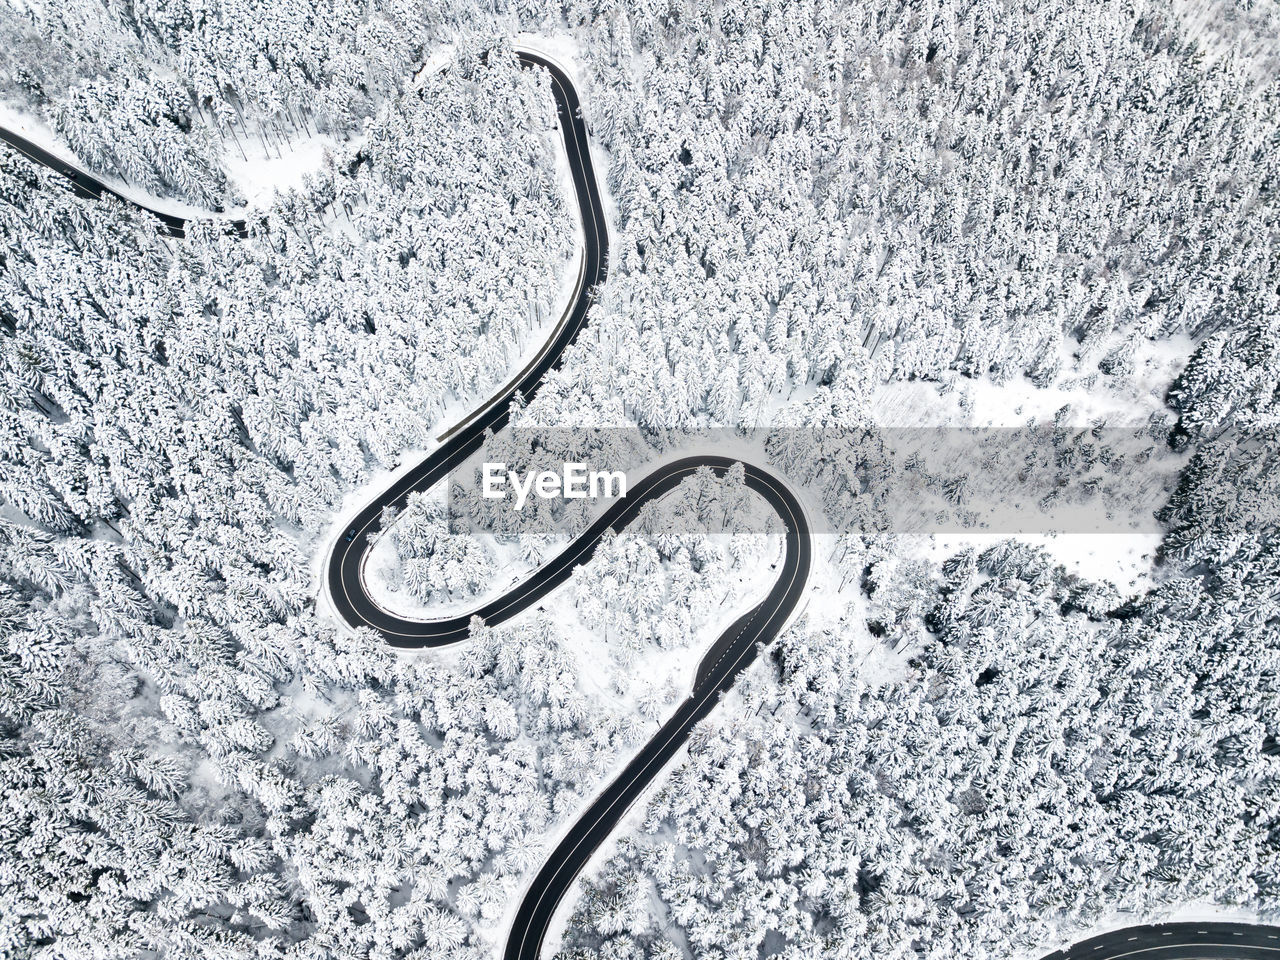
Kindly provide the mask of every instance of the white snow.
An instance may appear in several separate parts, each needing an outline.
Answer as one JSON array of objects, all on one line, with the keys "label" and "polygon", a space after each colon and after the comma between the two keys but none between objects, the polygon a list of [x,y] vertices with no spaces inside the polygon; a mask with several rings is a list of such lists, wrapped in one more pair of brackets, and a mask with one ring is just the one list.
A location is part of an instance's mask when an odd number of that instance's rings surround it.
[{"label": "white snow", "polygon": [[376,470],[366,484],[348,491],[333,519],[319,539],[325,549],[312,552],[310,569],[318,594],[318,607],[339,629],[349,629],[344,620],[337,614],[330,596],[325,568],[338,539],[343,536],[350,527],[350,522],[376,497],[376,492],[385,490],[402,477],[435,449],[437,444],[433,443],[427,450],[404,450],[393,470]]},{"label": "white snow", "polygon": [[[943,384],[920,381],[886,383],[878,390],[873,409],[878,423],[884,428],[950,428],[954,427],[1013,428],[1051,422],[1062,407],[1071,406],[1065,423],[1078,429],[1101,422],[1112,428],[1142,426],[1155,414],[1169,412],[1163,398],[1195,348],[1185,334],[1162,340],[1143,340],[1135,350],[1133,372],[1123,377],[1062,378],[1046,389],[1022,377],[999,385],[987,379],[970,380],[958,378]],[[1069,570],[1092,580],[1110,582],[1123,592],[1139,592],[1152,584],[1152,566],[1162,534],[1149,529],[1120,532],[943,533],[932,536],[903,535],[912,552],[940,562],[967,546],[983,549],[1010,537],[1042,547]],[[1079,528],[1088,515],[1069,510],[1045,517],[1044,530],[1056,526]],[[1170,470],[1177,466],[1180,459],[1169,455]]]},{"label": "white snow", "polygon": [[[357,144],[356,140],[344,145],[330,135],[318,135],[289,141],[283,151],[273,144],[272,149],[278,156],[265,150],[257,137],[242,137],[247,159],[243,157],[233,141],[228,140],[220,160],[222,168],[238,192],[254,207],[267,207],[277,193],[302,186],[307,175],[317,173],[324,165],[326,153],[336,153]],[[9,104],[0,103],[0,126],[16,133],[55,155],[71,166],[89,172],[87,168],[49,126],[40,119]],[[210,210],[170,198],[156,197],[112,176],[94,173],[95,177],[127,199],[157,211],[185,218],[207,218],[214,214]],[[221,216],[234,217],[242,215],[243,209],[223,211]]]},{"label": "white snow", "polygon": [[518,50],[525,50],[543,56],[564,71],[579,94],[580,106],[587,124],[588,134],[588,146],[596,176],[607,233],[612,241],[619,237],[617,209],[608,186],[606,174],[611,164],[610,156],[592,127],[592,87],[590,75],[582,65],[585,61],[582,45],[572,37],[561,34],[550,36],[522,33],[514,37],[513,46]]},{"label": "white snow", "polygon": [[[433,431],[441,441],[447,431],[488,407],[494,398],[506,392],[513,378],[540,353],[554,335],[568,308],[584,256],[579,229],[573,255],[556,266],[557,289],[552,308],[542,320],[525,335],[518,354],[510,367],[512,377],[504,378],[500,385],[496,385],[483,401],[477,401],[473,398],[446,397],[443,412],[434,425]],[[560,149],[556,151],[557,178],[571,199],[573,194],[566,162]]]},{"label": "white snow", "polygon": [[[541,956],[555,956],[560,953],[563,943],[563,934],[581,898],[586,882],[596,880],[605,864],[615,855],[620,838],[637,836],[643,832],[649,799],[672,772],[682,766],[688,758],[688,746],[686,742],[652,778],[646,788],[638,794],[605,839],[586,862],[558,905],[547,925]],[[522,889],[503,920],[503,929],[509,929],[526,890]],[[565,824],[548,850],[555,849],[574,821]],[[623,764],[603,782],[597,794],[610,783]]]},{"label": "white snow", "polygon": [[[478,609],[505,593],[537,568],[520,558],[519,544],[498,541],[492,534],[482,532],[474,534],[487,555],[493,558],[495,571],[486,589],[473,597],[426,603],[418,600],[407,588],[396,586],[397,572],[402,563],[391,535],[380,536],[369,553],[365,568],[365,582],[371,599],[384,609],[403,617],[424,620],[443,619],[466,614]],[[564,547],[567,541],[553,546],[547,555],[548,559]]]},{"label": "white snow", "polygon": [[[613,641],[584,625],[577,616],[572,588],[566,584],[554,591],[543,604],[521,616],[544,613],[562,627],[566,648],[582,667],[581,680],[585,688],[614,703],[621,710],[635,714],[642,689],[629,679],[642,676],[647,684],[671,689],[674,695],[664,716],[669,715],[679,697],[691,691],[702,652],[720,632],[765,595],[776,574],[773,564],[782,558],[782,540],[779,536],[765,537],[759,559],[745,569],[730,561],[727,580],[710,584],[718,604],[714,615],[696,626],[692,643],[680,650],[663,649],[655,645],[638,653],[630,664],[620,664]],[[464,615],[476,611],[552,560],[574,541],[563,539],[549,543],[539,565],[521,559],[519,544],[501,542],[486,532],[475,535],[494,560],[495,573],[487,589],[474,597],[426,604],[413,597],[407,589],[396,587],[396,570],[401,564],[392,536],[380,536],[366,560],[365,581],[370,597],[383,608],[405,618],[428,620]],[[717,533],[707,538],[725,548],[731,535]],[[762,510],[763,501],[753,492],[749,496],[753,509]]]},{"label": "white snow", "polygon": [[[769,563],[759,561],[750,570],[732,570],[731,583],[716,583],[716,590],[727,589],[726,601],[716,609],[716,614],[698,627],[690,644],[680,651],[662,650],[656,646],[636,658],[624,673],[632,682],[619,693],[613,655],[608,640],[587,630],[577,618],[572,589],[566,584],[552,594],[544,604],[545,614],[559,625],[566,649],[578,664],[577,683],[589,695],[607,701],[636,717],[636,748],[619,754],[609,770],[583,799],[578,810],[586,810],[595,799],[621,773],[657,729],[669,717],[692,688],[697,665],[706,649],[736,618],[764,597],[776,573]],[[649,796],[686,757],[683,747],[633,802],[619,824],[595,853],[558,907],[544,943],[543,955],[553,955],[558,949],[563,928],[577,902],[583,877],[591,877],[613,853],[617,838],[634,834],[643,818]],[[641,683],[667,684],[680,689],[665,706],[661,722],[640,718],[635,703]],[[498,947],[536,872],[532,872],[520,890],[511,892],[508,908],[498,925],[482,930]],[[543,837],[544,850],[554,850],[578,818],[576,814],[562,821],[554,833]],[[770,537],[764,556],[771,559],[781,557],[781,537]]]},{"label": "white snow", "polygon": [[[1143,591],[1152,584],[1152,566],[1162,535],[1154,533],[1111,533],[1089,534],[1049,533],[1045,534],[1020,534],[1013,538],[1042,548],[1069,571],[1091,581],[1111,583],[1126,595]],[[919,541],[913,552],[940,563],[969,546],[981,551],[1011,537],[1006,534],[974,533],[956,533],[923,537],[905,536],[901,539],[909,545],[913,541]]]},{"label": "white snow", "polygon": [[973,381],[970,388],[971,423],[981,426],[1019,426],[1030,420],[1047,422],[1064,406],[1071,405],[1073,425],[1104,421],[1111,427],[1144,424],[1153,413],[1165,410],[1164,396],[1171,382],[1195,349],[1189,339],[1184,335],[1163,341],[1142,340],[1135,352],[1133,372],[1121,378],[1095,375],[1065,379],[1051,387],[1040,389],[1024,378],[998,386],[987,380]]},{"label": "white snow", "polygon": [[878,389],[871,413],[881,427],[1020,427],[1030,422],[1049,423],[1063,406],[1071,406],[1068,424],[1082,426],[1104,421],[1110,427],[1144,425],[1152,414],[1167,411],[1164,398],[1171,384],[1192,354],[1195,345],[1184,334],[1161,341],[1143,340],[1135,351],[1133,373],[1120,378],[1095,374],[1090,377],[1065,377],[1043,389],[1022,376],[999,385],[988,379],[956,379],[944,385],[925,381],[889,382]]},{"label": "white snow", "polygon": [[[577,199],[562,137],[558,128],[549,145],[552,152],[557,185],[573,211],[575,241],[573,254],[557,266],[557,291],[553,301],[554,307],[540,323],[530,331],[520,346],[520,351],[510,369],[517,374],[542,351],[567,313],[585,256],[585,222],[577,205]],[[502,394],[510,383],[510,379],[504,379],[481,404],[470,398],[447,397],[444,410],[433,431],[440,434],[486,408],[494,396]],[[443,52],[432,57],[415,78],[415,84],[420,85],[430,73],[442,69],[450,60],[453,51],[450,46],[447,55]],[[546,52],[547,57],[562,67],[570,76],[574,76],[564,61]],[[543,49],[517,40],[516,46],[543,54]],[[601,183],[602,201],[608,210],[608,192]],[[596,160],[597,171],[608,169]]]},{"label": "white snow", "polygon": [[517,50],[523,50],[537,54],[554,63],[567,75],[584,102],[588,100],[588,85],[584,82],[588,79],[580,65],[583,61],[583,46],[576,39],[567,34],[547,35],[524,32],[516,35],[512,41],[512,46]]},{"label": "white snow", "polygon": [[[562,625],[567,649],[581,666],[580,680],[584,686],[613,703],[617,709],[639,716],[637,701],[645,686],[669,690],[675,695],[667,702],[660,721],[641,719],[636,721],[652,734],[672,713],[680,701],[692,691],[699,662],[714,640],[736,619],[762,600],[777,576],[777,566],[783,558],[783,542],[780,536],[766,537],[760,558],[744,568],[730,564],[727,578],[710,584],[718,601],[713,615],[695,627],[691,642],[681,649],[665,649],[655,644],[639,652],[629,664],[620,664],[609,639],[583,626],[576,613],[570,591],[556,594],[554,602],[548,604],[548,613]],[[731,536],[721,534],[709,539],[724,546]]]},{"label": "white snow", "polygon": [[1273,3],[1241,3],[1234,0],[1176,0],[1170,7],[1181,21],[1188,36],[1192,37],[1209,62],[1232,61],[1260,87],[1275,80],[1280,74],[1280,53],[1274,40],[1280,32],[1280,7]]},{"label": "white snow", "polygon": [[276,195],[303,186],[305,177],[316,174],[324,167],[327,154],[335,154],[358,147],[358,137],[345,144],[328,135],[317,135],[288,141],[283,150],[274,145],[269,149],[278,153],[273,156],[255,136],[242,136],[241,141],[246,152],[244,157],[233,141],[228,141],[221,158],[221,165],[228,178],[251,207],[267,207]]},{"label": "white snow", "polygon": [[412,87],[419,90],[427,78],[433,74],[445,68],[452,61],[455,49],[455,44],[447,43],[436,48],[415,74],[412,81]]}]

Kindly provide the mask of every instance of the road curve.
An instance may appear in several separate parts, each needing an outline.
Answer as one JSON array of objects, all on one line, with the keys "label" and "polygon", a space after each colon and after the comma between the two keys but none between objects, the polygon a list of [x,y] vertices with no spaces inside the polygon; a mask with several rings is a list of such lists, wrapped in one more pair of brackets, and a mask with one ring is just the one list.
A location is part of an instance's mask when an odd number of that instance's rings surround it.
[{"label": "road curve", "polygon": [[[530,885],[518,909],[505,949],[505,960],[533,960],[537,958],[558,905],[595,850],[610,835],[635,800],[682,747],[695,724],[707,716],[740,672],[756,660],[760,646],[776,637],[802,597],[811,564],[811,537],[801,506],[792,493],[769,472],[745,463],[745,483],[776,511],[785,528],[785,553],[777,579],[765,598],[726,629],[700,661],[692,692],[640,752],[575,821]],[[658,468],[633,488],[559,556],[527,581],[529,595],[508,617],[568,577],[573,567],[587,558],[607,528],[620,529],[636,516],[642,506],[670,491],[702,466],[721,476],[733,464],[732,458],[698,455]],[[496,604],[520,593],[524,584]]]},{"label": "road curve", "polygon": [[[158,219],[160,231],[171,237],[184,238],[187,219],[157,210],[125,196],[96,178],[16,133],[0,128],[0,141],[8,144],[24,156],[60,174],[69,180],[75,193],[82,198],[99,200],[109,196],[148,213]],[[241,219],[225,220],[241,238],[247,237],[247,223]],[[215,211],[210,214],[210,219],[216,218],[221,211]]]},{"label": "road curve", "polygon": [[1219,922],[1200,923],[1180,922],[1129,927],[1099,935],[1048,955],[1043,960],[1278,960],[1280,956],[1280,927],[1258,924]]},{"label": "road curve", "polygon": [[[349,522],[334,546],[327,564],[326,585],[331,600],[340,617],[351,626],[367,626],[379,632],[391,645],[401,648],[436,647],[466,638],[471,615],[447,621],[418,621],[401,617],[379,607],[369,596],[363,583],[363,569],[370,547],[368,534],[379,528],[384,507],[403,510],[411,493],[430,489],[481,447],[486,431],[498,433],[509,421],[509,403],[518,391],[528,401],[582,329],[596,287],[606,279],[609,244],[606,223],[576,90],[560,68],[534,53],[519,52],[520,63],[548,70],[583,230],[583,262],[566,312],[549,340],[532,362],[480,409],[446,434],[440,447],[384,491]],[[506,615],[487,621],[493,624],[516,614],[524,606],[508,605]],[[487,608],[479,615],[493,617],[496,611]]]},{"label": "road curve", "polygon": [[[408,649],[445,646],[468,638],[473,616],[493,626],[521,614],[570,577],[573,569],[588,560],[606,531],[624,529],[646,504],[664,496],[702,467],[722,476],[735,461],[716,455],[694,456],[660,466],[628,490],[555,558],[502,596],[463,616],[430,621],[405,618],[380,607],[368,594],[362,573],[371,547],[369,533],[379,529],[384,508],[403,509],[410,493],[430,489],[479,449],[487,433],[500,431],[509,421],[509,403],[517,391],[529,400],[583,327],[595,288],[606,279],[609,237],[577,95],[567,76],[555,65],[533,53],[520,52],[521,63],[548,70],[584,234],[584,260],[566,314],[539,355],[479,411],[443,436],[441,446],[346,523],[327,564],[327,589],[336,610],[349,625],[374,629],[392,646]],[[556,909],[584,865],[646,787],[681,748],[694,725],[708,715],[742,669],[754,662],[760,644],[774,639],[800,601],[810,568],[810,534],[801,505],[787,488],[764,469],[744,463],[744,482],[774,509],[785,527],[786,549],[779,574],[766,598],[738,619],[718,638],[699,664],[693,691],[653,738],[574,823],[531,884],[520,905],[505,947],[506,958],[537,958]]]}]

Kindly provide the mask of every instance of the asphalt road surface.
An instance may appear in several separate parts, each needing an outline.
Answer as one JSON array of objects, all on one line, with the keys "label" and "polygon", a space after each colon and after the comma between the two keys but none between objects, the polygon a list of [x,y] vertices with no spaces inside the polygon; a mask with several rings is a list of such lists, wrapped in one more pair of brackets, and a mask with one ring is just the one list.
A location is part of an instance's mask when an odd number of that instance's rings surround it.
[{"label": "asphalt road surface", "polygon": [[[67,178],[76,194],[83,198],[98,200],[108,197],[113,197],[129,205],[147,212],[158,219],[160,231],[170,236],[181,238],[185,236],[186,219],[156,210],[122,195],[96,178],[21,136],[0,128],[0,141],[8,144],[29,159],[43,165]],[[241,238],[247,236],[247,226],[244,220],[228,220],[229,224]]]},{"label": "asphalt road surface", "polygon": [[[542,944],[557,906],[595,850],[613,831],[632,804],[682,747],[693,727],[711,712],[742,670],[756,660],[760,646],[776,637],[801,599],[809,573],[811,538],[802,509],[789,490],[767,472],[745,463],[745,484],[765,499],[781,518],[785,528],[785,555],[769,595],[725,630],[700,661],[693,692],[634,758],[577,819],[533,881],[518,909],[505,949],[506,960],[531,960],[540,956]],[[518,597],[519,607],[504,616],[512,615],[567,577],[573,566],[586,560],[605,530],[623,528],[642,506],[675,488],[680,481],[705,465],[721,476],[734,461],[721,457],[699,455],[657,469],[615,504],[563,553],[529,580],[531,596],[525,600],[518,589],[496,604]]]},{"label": "asphalt road surface", "polygon": [[[509,402],[518,390],[527,401],[581,330],[595,289],[607,273],[608,234],[576,91],[559,68],[534,54],[520,53],[522,63],[548,70],[583,228],[584,260],[568,309],[546,346],[522,372],[475,414],[446,434],[440,447],[366,507],[349,523],[337,541],[327,567],[328,591],[336,608],[347,624],[375,629],[389,644],[402,648],[438,647],[466,639],[473,615],[494,626],[521,614],[570,577],[573,569],[587,561],[606,531],[623,529],[646,504],[667,494],[702,466],[722,476],[734,461],[721,456],[696,456],[658,467],[615,502],[569,546],[522,583],[477,610],[455,618],[427,621],[401,617],[377,605],[367,593],[362,572],[370,549],[369,533],[379,528],[384,507],[403,508],[412,492],[430,489],[481,447],[486,431],[499,432],[508,422]],[[709,713],[740,672],[757,658],[758,645],[774,639],[801,598],[810,566],[810,537],[802,509],[789,490],[763,469],[745,463],[745,484],[773,506],[786,528],[786,552],[771,592],[720,636],[699,664],[694,690],[657,734],[577,820],[530,885],[519,908],[504,954],[509,958],[537,958],[555,910],[583,866],[637,798],[682,747],[694,725]]]},{"label": "asphalt road surface", "polygon": [[1130,927],[1099,935],[1048,955],[1044,960],[1278,960],[1280,956],[1280,927],[1238,923],[1213,922],[1209,923],[1170,923]]},{"label": "asphalt road surface", "polygon": [[[326,576],[329,595],[339,615],[351,626],[367,626],[379,632],[391,645],[403,648],[439,647],[466,638],[471,616],[441,621],[421,621],[400,617],[379,607],[366,593],[362,572],[370,550],[369,534],[379,529],[384,508],[403,510],[411,493],[430,489],[480,448],[487,430],[496,433],[508,424],[510,401],[518,391],[527,400],[532,399],[546,374],[556,367],[564,350],[574,341],[583,326],[594,291],[607,274],[608,238],[604,214],[576,92],[562,70],[535,54],[519,53],[522,64],[548,70],[583,229],[583,263],[568,307],[552,336],[531,363],[481,408],[443,437],[443,444],[360,511],[341,534],[329,559]],[[528,604],[506,604],[504,617],[488,607],[478,613],[492,624],[510,618]],[[504,605],[505,597],[490,607]]]},{"label": "asphalt road surface", "polygon": [[[412,648],[447,645],[467,638],[471,616],[432,621],[406,620],[380,608],[369,597],[362,581],[370,531],[377,528],[384,507],[403,508],[410,493],[430,488],[480,447],[486,431],[497,432],[508,423],[508,404],[518,390],[528,400],[581,330],[594,292],[607,273],[608,236],[576,91],[560,68],[533,53],[521,53],[522,64],[548,70],[583,226],[585,254],[570,305],[545,347],[516,377],[473,414],[442,437],[442,446],[360,512],[334,547],[327,569],[328,589],[338,612],[348,624],[373,628],[395,647]],[[756,659],[761,645],[776,637],[801,600],[810,567],[810,533],[802,509],[790,491],[764,469],[745,463],[745,484],[769,503],[784,523],[786,551],[777,578],[765,599],[733,623],[716,641],[700,663],[692,693],[618,777],[606,786],[569,830],[531,884],[520,905],[505,950],[506,960],[532,960],[539,957],[553,914],[580,871],[639,796],[683,746],[693,726],[708,715],[739,674]],[[1181,923],[1134,927],[1100,935],[1048,956],[1048,960],[1280,960],[1280,927],[1231,923]],[[526,580],[475,613],[490,625],[516,617],[566,580],[574,568],[588,560],[606,530],[622,530],[646,503],[662,497],[702,466],[721,476],[734,461],[711,455],[691,457],[659,467],[616,502],[564,551]],[[137,203],[19,135],[0,129],[0,139],[31,159],[67,177],[78,195],[96,200],[109,195],[154,214],[165,234],[184,237],[186,220]],[[229,221],[240,237],[248,235],[244,221]]]}]

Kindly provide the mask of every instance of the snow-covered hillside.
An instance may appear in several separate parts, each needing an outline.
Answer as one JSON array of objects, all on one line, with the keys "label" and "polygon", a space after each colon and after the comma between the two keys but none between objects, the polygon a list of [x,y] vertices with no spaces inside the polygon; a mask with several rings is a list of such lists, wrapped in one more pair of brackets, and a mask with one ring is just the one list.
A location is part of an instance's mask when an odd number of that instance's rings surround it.
[{"label": "snow-covered hillside", "polygon": [[[192,218],[183,238],[161,235],[126,202],[88,202],[54,172],[0,145],[0,957],[496,958],[523,891],[583,810],[683,701],[703,653],[773,587],[789,534],[734,473],[696,476],[669,500],[707,528],[646,518],[602,538],[595,556],[528,613],[440,650],[405,654],[335,618],[318,571],[351,517],[540,350],[569,301],[586,254],[547,73],[519,67],[515,37],[569,63],[604,195],[610,259],[579,336],[489,449],[557,461],[576,445],[635,470],[701,449],[714,435],[785,477],[817,534],[788,624],[663,767],[562,909],[553,938],[567,958],[1014,958],[1107,922],[1217,904],[1265,918],[1280,909],[1277,660],[1280,140],[1274,12],[1257,4],[900,0],[602,4],[573,1],[0,3],[0,125],[26,133],[130,197]],[[564,508],[557,534],[512,520],[483,535],[447,526],[440,488],[386,519],[365,572],[377,603],[421,618],[476,609],[550,562],[591,519]],[[1013,431],[1015,459],[889,465],[893,431],[910,431],[925,451],[964,430]],[[1042,491],[997,535],[979,519],[1030,484]],[[1104,537],[1061,531],[1051,511],[1067,503],[1095,514]],[[199,212],[245,207],[246,237]]]}]

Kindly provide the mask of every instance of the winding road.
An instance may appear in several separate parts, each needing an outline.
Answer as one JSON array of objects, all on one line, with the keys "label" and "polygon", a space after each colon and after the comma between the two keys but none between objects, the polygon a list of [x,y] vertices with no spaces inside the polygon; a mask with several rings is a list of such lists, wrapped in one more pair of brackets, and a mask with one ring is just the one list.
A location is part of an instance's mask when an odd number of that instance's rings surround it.
[{"label": "winding road", "polygon": [[1095,936],[1048,955],[1042,960],[1278,960],[1280,956],[1280,927],[1258,924],[1223,922],[1192,923],[1181,922],[1128,927]]},{"label": "winding road", "polygon": [[[530,363],[478,410],[441,437],[441,446],[358,513],[335,542],[326,571],[326,589],[339,615],[352,627],[370,627],[398,648],[441,647],[467,638],[472,615],[429,621],[406,619],[377,606],[364,588],[363,571],[370,547],[368,533],[379,525],[384,507],[403,508],[410,493],[429,489],[479,448],[487,431],[499,432],[508,422],[509,403],[518,390],[528,400],[582,329],[595,288],[605,280],[608,258],[608,235],[576,91],[561,68],[535,53],[520,52],[521,63],[548,71],[583,228],[584,255],[569,305],[550,338]],[[802,598],[811,563],[811,536],[801,505],[782,482],[762,468],[745,463],[745,484],[763,498],[779,516],[785,528],[785,556],[768,595],[724,631],[701,660],[691,694],[624,770],[600,792],[567,832],[530,885],[518,908],[505,950],[506,960],[532,960],[539,956],[554,913],[579,872],[638,797],[682,747],[694,725],[709,714],[740,672],[754,661],[761,645],[776,637]],[[1046,960],[1202,960],[1217,958],[1280,960],[1280,928],[1257,925],[1210,923],[1142,926],[1104,934],[1050,955]],[[521,584],[474,612],[491,626],[519,615],[568,578],[574,567],[587,561],[607,530],[625,528],[645,504],[665,495],[702,466],[721,476],[735,461],[708,454],[686,458],[657,468],[612,505],[566,549]],[[0,130],[0,138],[28,157],[68,177],[79,194],[88,198],[115,197],[153,213],[165,233],[180,238],[186,233],[184,219],[145,207],[16,134]],[[248,234],[244,221],[230,221],[239,236]]]},{"label": "winding road", "polygon": [[[387,489],[344,527],[327,564],[327,590],[337,612],[349,625],[373,628],[391,645],[401,648],[439,647],[467,639],[473,615],[493,626],[520,615],[569,578],[574,568],[588,560],[606,531],[624,529],[646,504],[664,496],[701,467],[722,476],[735,461],[720,455],[693,456],[655,469],[606,510],[564,550],[522,583],[476,610],[447,620],[406,619],[381,607],[369,596],[362,573],[370,551],[369,533],[379,528],[384,507],[403,508],[410,493],[430,489],[481,447],[487,431],[498,432],[509,422],[509,403],[518,391],[528,401],[582,329],[595,288],[606,279],[608,256],[608,234],[577,93],[560,67],[533,53],[520,52],[522,64],[548,70],[583,230],[584,260],[566,312],[540,353],[484,406],[441,438],[441,446]],[[810,535],[801,505],[784,484],[764,469],[744,463],[746,486],[761,496],[778,514],[785,528],[786,551],[776,580],[765,599],[739,618],[714,642],[699,664],[692,693],[630,763],[595,799],[564,836],[528,889],[518,909],[504,955],[511,960],[538,957],[556,909],[582,868],[639,796],[682,747],[693,727],[713,710],[721,694],[756,657],[759,645],[775,638],[802,597],[810,565]]]},{"label": "winding road", "polygon": [[[72,164],[16,133],[0,128],[0,142],[6,143],[25,157],[60,174],[70,182],[75,193],[82,198],[100,200],[106,197],[111,197],[144,211],[158,219],[160,232],[178,238],[185,237],[186,220],[173,214],[160,211],[128,197]],[[239,219],[226,219],[227,224],[243,239],[248,233],[246,221]],[[214,216],[222,211],[213,211]]]}]

